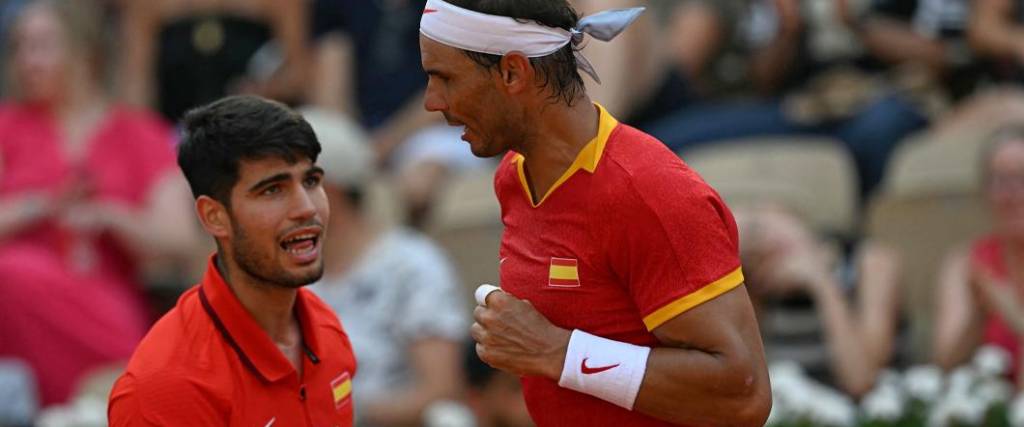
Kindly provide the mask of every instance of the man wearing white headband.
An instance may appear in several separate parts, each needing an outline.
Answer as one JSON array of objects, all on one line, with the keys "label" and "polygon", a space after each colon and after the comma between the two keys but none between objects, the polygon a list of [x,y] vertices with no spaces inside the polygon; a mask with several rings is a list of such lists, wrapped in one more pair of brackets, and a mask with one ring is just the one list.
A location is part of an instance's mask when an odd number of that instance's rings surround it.
[{"label": "man wearing white headband", "polygon": [[427,0],[421,23],[422,64],[429,77],[424,107],[443,113],[450,124],[466,126],[463,138],[477,157],[505,156],[494,176],[505,229],[499,253],[501,288],[480,287],[472,332],[480,357],[490,365],[522,376],[524,394],[532,417],[539,426],[763,425],[770,408],[770,389],[760,337],[739,264],[737,228],[730,211],[715,192],[657,139],[616,121],[602,107],[590,101],[577,68],[597,79],[597,74],[578,51],[587,34],[607,42],[624,29],[643,9],[611,10],[580,19],[564,0]]}]

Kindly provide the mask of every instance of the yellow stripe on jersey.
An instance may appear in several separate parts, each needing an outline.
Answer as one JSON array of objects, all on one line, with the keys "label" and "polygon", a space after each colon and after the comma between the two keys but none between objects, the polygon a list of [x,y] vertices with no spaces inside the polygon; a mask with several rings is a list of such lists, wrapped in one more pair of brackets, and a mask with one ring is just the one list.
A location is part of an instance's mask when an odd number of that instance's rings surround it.
[{"label": "yellow stripe on jersey", "polygon": [[554,279],[569,280],[578,280],[578,268],[575,266],[566,266],[550,265],[549,277]]},{"label": "yellow stripe on jersey", "polygon": [[671,319],[688,310],[714,298],[742,284],[744,279],[741,267],[713,282],[694,292],[669,303],[645,317],[643,321],[649,331],[653,330]]},{"label": "yellow stripe on jersey", "polygon": [[347,397],[348,397],[352,390],[351,379],[346,378],[344,381],[339,384],[333,386],[332,390],[335,404],[339,403]]}]

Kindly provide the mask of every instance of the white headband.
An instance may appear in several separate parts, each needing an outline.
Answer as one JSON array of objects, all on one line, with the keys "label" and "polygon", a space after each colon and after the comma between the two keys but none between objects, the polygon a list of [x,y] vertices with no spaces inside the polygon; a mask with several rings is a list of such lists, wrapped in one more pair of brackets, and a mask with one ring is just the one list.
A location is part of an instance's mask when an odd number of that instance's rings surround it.
[{"label": "white headband", "polygon": [[[610,41],[628,26],[644,11],[644,7],[608,10],[582,18],[574,29],[568,30],[546,26],[533,21],[519,20],[509,17],[486,14],[458,7],[442,0],[427,0],[420,24],[420,34],[440,43],[465,50],[496,55],[503,55],[516,50],[531,58],[550,55],[571,42],[576,45],[582,42],[584,33],[603,41]],[[577,50],[575,54],[579,68],[600,84],[600,79],[587,59]]]}]

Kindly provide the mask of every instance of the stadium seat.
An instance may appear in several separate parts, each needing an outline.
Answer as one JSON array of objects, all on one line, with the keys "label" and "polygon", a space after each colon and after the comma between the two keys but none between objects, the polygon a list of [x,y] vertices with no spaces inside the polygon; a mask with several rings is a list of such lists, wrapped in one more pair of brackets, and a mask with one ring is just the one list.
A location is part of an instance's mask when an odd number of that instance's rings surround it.
[{"label": "stadium seat", "polygon": [[990,222],[984,202],[979,193],[981,150],[991,131],[977,131],[937,138],[921,134],[906,141],[894,156],[879,194],[869,203],[865,233],[871,238],[887,244],[898,251],[903,262],[903,279],[902,306],[909,322],[911,357],[916,362],[929,362],[934,314],[934,289],[941,263],[948,252],[958,246],[967,244],[990,228]]},{"label": "stadium seat", "polygon": [[905,196],[920,197],[926,195],[972,194],[977,190],[980,177],[980,155],[986,141],[991,138],[993,130],[967,130],[954,134],[939,136],[924,134],[915,135],[902,143],[893,155],[883,182],[881,192],[889,196]]},{"label": "stadium seat", "polygon": [[679,153],[683,160],[717,190],[730,206],[737,207],[763,202],[782,203],[810,222],[815,229],[821,232],[842,236],[851,236],[857,228],[857,181],[853,162],[841,144],[831,139],[800,137],[777,137],[773,138],[756,138],[716,143]]}]

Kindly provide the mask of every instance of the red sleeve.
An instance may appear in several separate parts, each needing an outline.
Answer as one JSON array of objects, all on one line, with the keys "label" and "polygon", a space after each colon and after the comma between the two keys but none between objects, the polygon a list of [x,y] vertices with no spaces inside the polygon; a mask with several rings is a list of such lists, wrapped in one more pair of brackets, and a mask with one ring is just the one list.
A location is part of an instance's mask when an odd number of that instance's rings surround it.
[{"label": "red sleeve", "polygon": [[634,197],[626,208],[620,241],[625,245],[619,252],[618,269],[625,279],[630,294],[642,313],[647,330],[653,330],[672,318],[741,284],[743,279],[738,252],[738,234],[736,225],[731,213],[717,194],[693,172],[678,162],[634,175],[631,184]]},{"label": "red sleeve", "polygon": [[141,381],[127,373],[118,379],[111,394],[108,410],[109,425],[113,427],[192,426],[227,426],[230,406],[221,405],[223,401],[204,389],[200,384],[191,380],[186,375],[161,372]]}]

